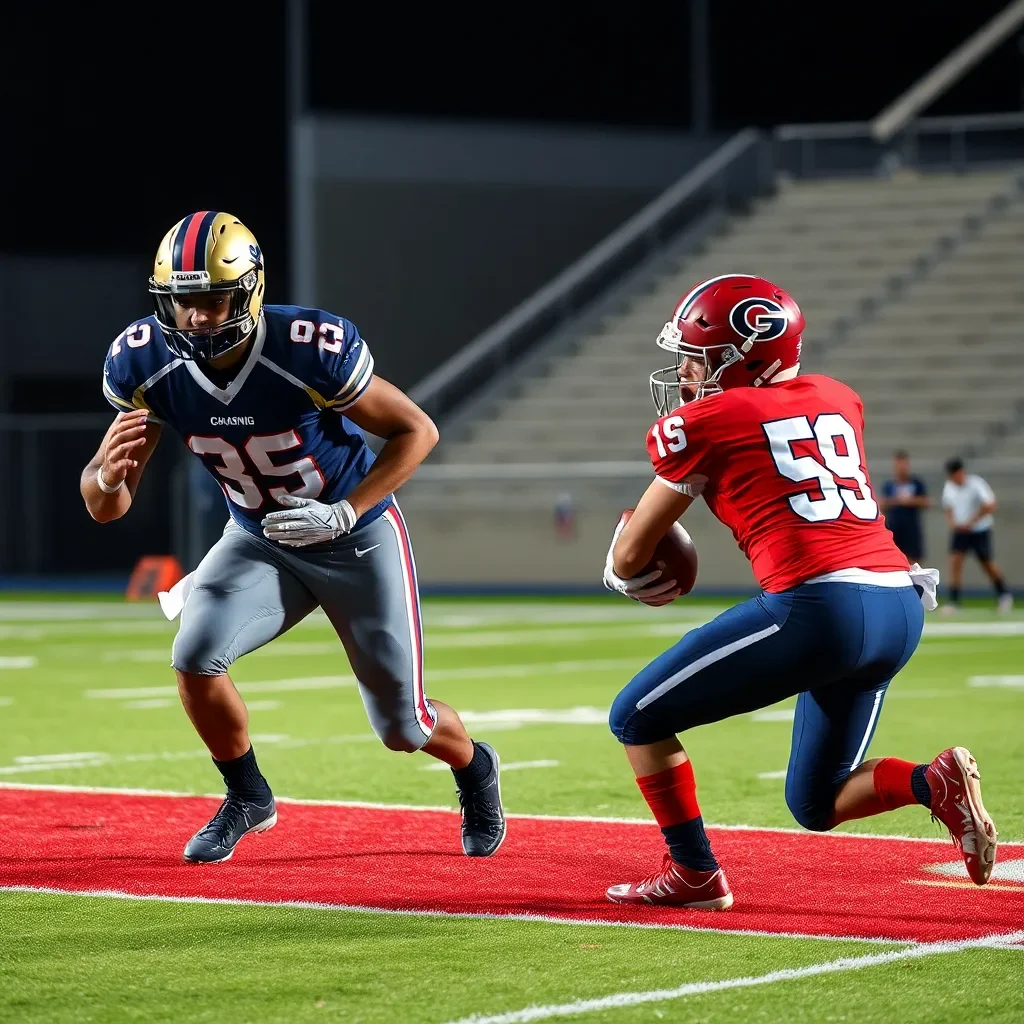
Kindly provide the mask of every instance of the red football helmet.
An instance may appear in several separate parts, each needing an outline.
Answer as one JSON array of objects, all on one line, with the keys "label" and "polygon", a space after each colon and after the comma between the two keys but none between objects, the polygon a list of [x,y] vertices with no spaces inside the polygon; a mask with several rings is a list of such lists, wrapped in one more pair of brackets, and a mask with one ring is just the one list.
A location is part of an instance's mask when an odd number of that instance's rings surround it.
[{"label": "red football helmet", "polygon": [[[735,387],[754,386],[793,378],[798,373],[804,317],[795,301],[783,290],[761,277],[729,273],[698,284],[679,301],[671,318],[657,338],[657,346],[677,354],[676,365],[655,371],[650,378],[652,396],[661,417],[690,400]],[[684,358],[704,363],[704,380],[689,384],[679,376]]]}]

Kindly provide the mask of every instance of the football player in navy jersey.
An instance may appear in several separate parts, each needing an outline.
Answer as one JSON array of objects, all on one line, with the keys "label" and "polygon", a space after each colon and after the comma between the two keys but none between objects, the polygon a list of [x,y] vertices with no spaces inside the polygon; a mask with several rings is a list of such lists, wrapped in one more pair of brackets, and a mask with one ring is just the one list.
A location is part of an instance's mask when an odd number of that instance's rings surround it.
[{"label": "football player in navy jersey", "polygon": [[[283,633],[319,605],[325,611],[347,652],[374,732],[389,749],[412,752],[421,749],[452,767],[462,808],[462,847],[467,856],[490,856],[505,838],[497,753],[487,744],[472,742],[455,710],[424,695],[421,613],[410,537],[393,493],[414,471],[438,439],[432,420],[398,389],[375,374],[372,354],[352,322],[322,310],[264,304],[264,258],[254,236],[235,216],[206,210],[180,220],[161,241],[149,285],[156,313],[132,323],[112,344],[104,365],[103,392],[118,414],[81,478],[81,492],[91,516],[102,523],[124,516],[165,426],[172,428],[218,482],[231,515],[222,536],[182,586],[175,588],[181,617],[171,657],[183,706],[225,780],[228,795],[212,820],[189,840],[183,855],[191,862],[226,861],[243,835],[272,828],[278,818],[271,790],[257,765],[247,730],[247,709],[227,674],[232,662]],[[364,440],[363,429],[386,440],[376,459]]]}]

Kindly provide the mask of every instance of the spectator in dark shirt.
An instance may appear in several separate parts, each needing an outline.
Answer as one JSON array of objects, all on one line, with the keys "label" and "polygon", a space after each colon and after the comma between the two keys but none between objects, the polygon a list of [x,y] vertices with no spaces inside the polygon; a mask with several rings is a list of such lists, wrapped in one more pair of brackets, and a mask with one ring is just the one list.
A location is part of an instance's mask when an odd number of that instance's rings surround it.
[{"label": "spectator in dark shirt", "polygon": [[904,451],[896,451],[893,456],[893,477],[883,483],[881,505],[887,525],[894,537],[895,543],[911,563],[920,562],[924,556],[921,522],[921,511],[929,507],[926,487],[921,479],[911,475],[909,455]]}]

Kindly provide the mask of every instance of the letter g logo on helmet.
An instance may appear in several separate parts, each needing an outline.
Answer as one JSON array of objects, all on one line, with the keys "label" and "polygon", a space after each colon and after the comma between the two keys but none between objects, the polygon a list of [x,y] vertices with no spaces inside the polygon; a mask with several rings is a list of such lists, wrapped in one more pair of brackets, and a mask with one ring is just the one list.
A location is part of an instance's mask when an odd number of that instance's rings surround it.
[{"label": "letter g logo on helmet", "polygon": [[729,313],[729,325],[745,340],[756,334],[755,341],[769,341],[782,336],[788,328],[789,319],[782,306],[776,300],[760,297],[749,297],[736,304]]}]

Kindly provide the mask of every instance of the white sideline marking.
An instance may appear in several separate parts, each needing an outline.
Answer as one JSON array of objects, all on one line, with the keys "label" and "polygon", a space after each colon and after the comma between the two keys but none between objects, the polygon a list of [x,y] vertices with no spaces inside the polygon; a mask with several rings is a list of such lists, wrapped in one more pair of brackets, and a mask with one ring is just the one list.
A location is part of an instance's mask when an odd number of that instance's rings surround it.
[{"label": "white sideline marking", "polygon": [[767,710],[755,712],[749,716],[752,721],[759,722],[790,722],[794,721],[795,715],[795,709],[781,709],[777,710]]},{"label": "white sideline marking", "polygon": [[[137,796],[184,797],[198,797],[221,800],[224,794],[199,794],[190,792],[137,788],[90,786],[45,783],[39,784],[0,781],[0,789]],[[441,806],[398,804],[364,801],[299,798],[275,795],[275,802],[309,806],[323,806],[398,811],[454,813],[455,809],[450,805]],[[654,819],[605,816],[545,814],[508,812],[505,817],[527,820],[622,824],[656,826]],[[945,838],[938,835],[931,837],[833,831],[814,835],[841,840],[892,840],[920,843],[944,842]],[[808,831],[800,828],[743,824],[724,824],[706,823],[707,827],[725,831],[753,831],[806,836]],[[294,740],[281,745],[286,748],[322,743],[376,741],[374,734],[329,737],[323,740]],[[129,755],[124,759],[177,759],[185,757],[209,756],[206,751],[193,751],[182,754],[144,755]],[[1024,841],[1000,842],[1000,849],[1019,848],[1024,852]],[[887,939],[882,941],[903,941]]]},{"label": "white sideline marking", "polygon": [[80,752],[76,753],[63,753],[28,756],[29,755],[17,756],[13,760],[18,764],[51,763],[72,762],[102,758],[107,755],[93,752]]},{"label": "white sideline marking", "polygon": [[305,901],[266,901],[231,898],[176,896],[129,893],[115,890],[71,890],[46,887],[0,885],[0,892],[90,897],[184,904],[219,905],[368,913],[401,917],[424,917],[479,920],[494,920],[590,927],[623,928],[641,930],[668,930],[690,933],[768,938],[781,938],[874,944],[915,945],[909,940],[858,936],[854,937],[784,932],[770,932],[745,929],[722,929],[670,923],[665,924],[599,919],[569,918],[535,914],[505,914],[380,908],[375,906],[327,904]]},{"label": "white sideline marking", "polygon": [[0,639],[29,640],[39,640],[54,636],[84,636],[93,637],[99,634],[121,636],[128,633],[173,635],[173,626],[166,621],[114,620],[98,620],[91,622],[71,622],[48,625],[0,626]]},{"label": "white sideline marking", "polygon": [[[534,760],[528,761],[501,763],[500,768],[502,773],[510,771],[529,769],[558,767],[562,763],[556,760]],[[449,766],[441,761],[422,766],[422,771],[449,771]]]},{"label": "white sideline marking", "polygon": [[946,623],[926,623],[922,634],[927,637],[950,637],[954,636],[971,637],[1000,636],[1019,636],[1024,635],[1024,621],[1006,621],[1008,622]]},{"label": "white sideline marking", "polygon": [[30,602],[0,601],[0,621],[41,621],[109,619],[113,615],[134,619],[152,619],[161,615],[156,604],[131,604],[116,602]]},{"label": "white sideline marking", "polygon": [[974,948],[1000,948],[1024,936],[1024,931],[956,942],[923,943],[899,950],[838,959],[797,968],[787,968],[760,975],[684,984],[672,989],[663,989],[640,992],[625,992],[598,998],[544,1006],[531,1006],[520,1010],[492,1015],[475,1013],[450,1024],[521,1024],[558,1017],[574,1016],[604,1010],[677,999],[711,992],[765,985],[820,975],[861,969],[905,960],[959,952]]},{"label": "white sideline marking", "polygon": [[787,775],[787,770],[783,769],[783,770],[764,772],[758,773],[758,778],[764,780],[768,780],[785,779]]},{"label": "white sideline marking", "polygon": [[513,728],[518,728],[525,724],[607,725],[608,719],[608,711],[602,708],[587,706],[578,706],[567,709],[510,709],[478,712],[472,711],[459,712],[460,717],[466,725],[485,726],[500,725]]},{"label": "white sideline marking", "polygon": [[[164,709],[178,706],[178,701],[167,698],[153,698],[126,702],[122,705],[125,709],[146,710]],[[276,710],[281,706],[281,702],[276,700],[258,700],[245,702],[249,711],[265,711]]]},{"label": "white sideline marking", "polygon": [[[695,622],[641,625],[602,625],[597,623],[587,628],[568,629],[558,628],[493,632],[464,632],[448,633],[432,631],[426,635],[425,645],[429,650],[515,646],[527,643],[533,646],[565,646],[590,643],[597,639],[622,639],[666,636],[681,637]],[[286,641],[276,640],[246,655],[246,659],[273,657],[284,658],[308,656],[345,656],[341,641]],[[102,656],[103,662],[170,662],[170,651],[167,647],[106,651]]]},{"label": "white sideline marking", "polygon": [[[355,686],[355,676],[339,676],[306,677],[276,680],[264,682],[239,682],[234,685],[242,693],[281,692],[300,690],[319,690]],[[169,696],[178,697],[177,686],[159,686],[128,688],[93,689],[85,691],[84,696],[93,699],[111,699],[115,700]]]},{"label": "white sideline marking", "polygon": [[[577,609],[539,606],[535,614],[485,615],[424,613],[428,647],[443,646],[443,629],[455,627],[466,630],[482,626],[549,626],[553,623],[581,626],[604,624],[608,627],[637,625],[641,635],[660,636],[681,636],[688,630],[703,624],[725,608],[695,608],[693,615],[651,622],[652,609],[642,608],[630,615],[631,609]],[[41,640],[57,636],[83,636],[94,637],[98,634],[122,637],[127,634],[151,634],[172,637],[175,626],[162,619],[100,619],[90,621],[45,621],[23,625],[0,625],[0,639]],[[979,638],[1024,636],[1024,621],[929,623],[924,626],[924,638],[943,637]],[[315,611],[291,628],[293,632],[313,629],[331,630],[330,622],[320,611]],[[529,630],[522,630],[511,642],[517,643],[532,638]],[[160,655],[144,655],[138,660],[163,660],[164,654],[162,650]],[[328,641],[324,651],[329,654],[339,649],[334,641]],[[274,651],[272,644],[266,655]]]},{"label": "white sideline marking", "polygon": [[0,669],[24,669],[37,667],[38,659],[34,656],[7,656],[5,657],[0,657]]},{"label": "white sideline marking", "polygon": [[662,624],[674,623],[689,626],[708,621],[728,606],[719,604],[680,605],[675,608],[652,609],[625,601],[604,606],[590,604],[516,603],[496,603],[466,611],[435,607],[428,600],[424,605],[424,620],[427,627],[435,628],[470,629],[491,625],[513,626],[624,623],[636,622],[647,624],[661,620]]},{"label": "white sideline marking", "polygon": [[968,685],[972,687],[988,687],[1017,688],[1024,689],[1024,675],[987,675],[985,676],[973,676],[968,679]]},{"label": "white sideline marking", "polygon": [[14,698],[4,696],[0,698],[0,707],[10,706],[14,704]]},{"label": "white sideline marking", "polygon": [[[174,761],[210,757],[207,750],[190,750],[175,752],[155,752],[120,755],[93,753],[15,758],[15,765],[0,766],[0,775],[13,775],[43,771],[64,771],[131,763],[163,761]],[[257,743],[275,745],[282,749],[293,749],[310,746],[357,742],[375,742],[376,736],[368,734],[342,735],[310,739],[290,739],[286,734],[254,734],[250,737]],[[66,791],[74,791],[72,787]]]},{"label": "white sideline marking", "polygon": [[[428,671],[428,680],[445,682],[571,674],[584,674],[605,671],[635,671],[645,660],[641,656],[636,658],[524,663],[498,666],[474,666]],[[335,675],[252,682],[236,682],[236,687],[241,693],[316,690],[355,686],[355,677],[350,675]],[[87,698],[117,700],[178,695],[176,686],[153,686],[134,688],[88,689],[83,693]]]}]

